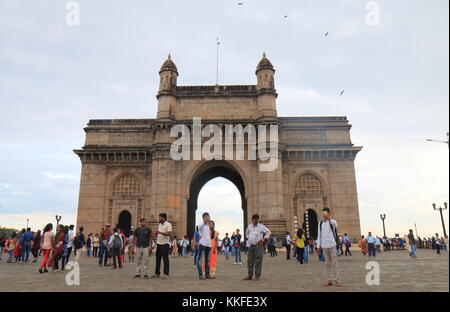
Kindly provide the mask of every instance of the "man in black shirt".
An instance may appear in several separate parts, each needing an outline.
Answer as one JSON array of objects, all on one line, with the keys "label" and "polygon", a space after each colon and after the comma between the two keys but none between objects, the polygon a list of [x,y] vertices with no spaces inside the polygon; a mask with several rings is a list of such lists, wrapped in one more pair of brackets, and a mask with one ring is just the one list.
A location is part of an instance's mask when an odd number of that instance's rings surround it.
[{"label": "man in black shirt", "polygon": [[134,278],[139,278],[143,273],[144,278],[148,278],[148,271],[149,253],[152,250],[151,245],[152,241],[151,236],[151,229],[147,226],[147,222],[145,218],[142,218],[139,225],[134,232],[134,236],[136,245],[136,266],[137,264],[136,273]]}]

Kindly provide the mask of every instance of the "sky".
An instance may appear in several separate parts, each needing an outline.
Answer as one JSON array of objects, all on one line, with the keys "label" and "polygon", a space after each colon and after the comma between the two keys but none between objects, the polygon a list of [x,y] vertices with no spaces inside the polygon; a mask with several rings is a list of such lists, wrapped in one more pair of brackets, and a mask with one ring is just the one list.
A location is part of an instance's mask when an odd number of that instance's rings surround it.
[{"label": "sky", "polygon": [[[427,142],[427,138],[445,140],[449,125],[448,0],[403,0],[391,1],[339,0],[282,0],[243,0],[244,5],[238,6],[237,1],[199,0],[145,1],[79,0],[79,25],[70,25],[65,21],[72,11],[66,9],[67,0],[49,1],[3,0],[0,6],[0,226],[24,227],[28,219],[31,227],[41,227],[57,214],[63,216],[62,223],[75,223],[81,163],[71,149],[82,147],[84,140],[83,128],[90,118],[155,118],[157,105],[156,96],[159,81],[158,70],[169,53],[179,69],[178,85],[206,85],[216,83],[216,37],[220,38],[219,84],[256,84],[255,67],[264,51],[276,69],[275,82],[278,94],[277,107],[279,116],[347,116],[353,126],[351,134],[353,143],[364,147],[355,161],[362,231],[382,234],[380,214],[385,212],[387,234],[405,233],[416,224],[420,236],[442,231],[439,213],[432,210],[432,202],[442,205],[449,197],[449,150],[447,144]],[[229,213],[219,221],[232,222],[239,213],[232,201],[239,202],[237,194],[228,180],[216,180],[202,190],[199,207],[215,208],[216,198],[223,196],[230,202]],[[217,211],[228,208],[221,204]],[[448,231],[448,210],[445,216]]]}]

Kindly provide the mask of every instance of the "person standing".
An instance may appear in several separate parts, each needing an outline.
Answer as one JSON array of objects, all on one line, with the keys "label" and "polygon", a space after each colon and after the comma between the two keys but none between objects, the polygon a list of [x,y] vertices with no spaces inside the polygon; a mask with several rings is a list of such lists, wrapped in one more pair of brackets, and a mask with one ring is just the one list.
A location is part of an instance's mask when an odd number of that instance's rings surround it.
[{"label": "person standing", "polygon": [[187,256],[187,249],[189,245],[189,241],[188,236],[185,235],[182,241],[181,248],[182,246],[182,252],[181,256],[184,258],[188,257]]},{"label": "person standing", "polygon": [[223,237],[222,244],[224,249],[225,257],[226,260],[229,260],[229,250],[231,242],[231,240],[228,235],[228,233],[226,233],[224,239]]},{"label": "person standing", "polygon": [[[210,255],[211,249],[210,226],[210,216],[206,211],[202,216],[202,222],[198,225],[199,237],[199,249],[197,263],[198,274],[200,280],[210,279]],[[202,257],[203,253],[205,256],[205,274],[203,274],[202,261]]]},{"label": "person standing", "polygon": [[53,244],[53,252],[51,262],[53,268],[53,272],[59,272],[59,268],[58,263],[62,256],[64,245],[64,239],[65,235],[63,231],[64,230],[64,226],[60,224],[57,229],[57,231]]},{"label": "person standing", "polygon": [[73,242],[73,246],[75,249],[75,262],[79,262],[82,252],[82,249],[86,242],[85,242],[84,227],[80,227],[79,230],[78,234],[74,237]]},{"label": "person standing", "polygon": [[441,241],[439,237],[438,233],[436,233],[434,238],[434,242],[436,250],[436,253],[440,255],[441,253]]},{"label": "person standing", "polygon": [[339,273],[337,261],[337,255],[336,251],[337,229],[338,226],[336,221],[330,217],[330,208],[323,208],[322,212],[323,220],[319,222],[318,228],[317,249],[318,255],[322,250],[323,252],[326,264],[326,269],[327,281],[322,285],[327,286],[332,286],[334,280],[336,286],[341,287],[344,285],[339,281]]},{"label": "person standing", "polygon": [[151,245],[152,241],[151,236],[152,231],[147,225],[147,220],[141,217],[139,225],[134,232],[135,241],[136,247],[136,272],[134,278],[139,278],[143,273],[144,278],[148,279],[148,269],[149,255],[151,251]]},{"label": "person standing", "polygon": [[195,246],[194,253],[194,267],[198,266],[197,265],[198,258],[199,242],[199,234],[198,227],[196,226],[194,235],[193,236],[194,244],[192,244],[192,248],[194,248]]},{"label": "person standing", "polygon": [[416,258],[415,252],[416,250],[416,241],[413,232],[412,228],[411,230],[410,228],[409,233],[407,236],[408,242],[410,246],[411,249],[410,254],[411,257]]},{"label": "person standing", "polygon": [[159,219],[158,230],[154,233],[157,235],[156,242],[155,273],[151,278],[159,278],[160,276],[161,258],[163,261],[163,275],[162,279],[168,279],[169,275],[169,248],[170,238],[172,231],[172,225],[167,220],[167,213],[159,213]]},{"label": "person standing", "polygon": [[235,252],[235,262],[232,264],[242,264],[241,259],[241,241],[242,237],[239,229],[236,229],[236,234],[235,234],[230,238],[233,240],[233,244]]},{"label": "person standing", "polygon": [[290,259],[291,248],[292,240],[290,236],[290,234],[291,233],[287,232],[284,243],[286,250],[287,256],[287,260],[291,260]]},{"label": "person standing", "polygon": [[131,231],[127,241],[128,255],[129,262],[134,262],[135,258],[135,248],[136,244],[135,243],[135,238],[134,233],[135,232]]},{"label": "person standing", "polygon": [[297,259],[301,266],[302,265],[303,267],[304,261],[304,254],[305,240],[305,236],[303,230],[304,229],[298,229],[297,233],[294,236],[294,237],[296,244],[296,249]]},{"label": "person standing", "polygon": [[122,249],[124,248],[124,244],[123,239],[119,232],[117,227],[112,231],[114,232],[110,237],[108,244],[109,248],[110,248],[110,252],[112,255],[113,261],[113,265],[112,269],[117,269],[117,264],[121,269],[122,267]]},{"label": "person standing", "polygon": [[13,253],[14,255],[14,251],[16,248],[18,241],[16,232],[12,232],[7,244],[8,250],[8,256],[7,263],[12,263],[14,258]]},{"label": "person standing", "polygon": [[86,255],[89,259],[91,257],[92,253],[91,254],[92,250],[92,247],[93,233],[89,233],[87,238],[86,241]]},{"label": "person standing", "polygon": [[210,275],[211,279],[215,279],[216,277],[216,272],[217,261],[218,249],[217,250],[218,243],[218,238],[219,232],[215,230],[215,222],[211,219],[209,224],[210,228],[211,247],[210,266]]},{"label": "person standing", "polygon": [[68,236],[67,248],[66,263],[64,264],[67,264],[69,260],[73,247],[73,241],[75,233],[74,230],[74,225],[70,225],[69,227]]},{"label": "person standing", "polygon": [[263,246],[264,242],[267,242],[271,235],[271,231],[264,225],[259,222],[259,215],[256,214],[252,216],[252,224],[248,225],[246,232],[246,237],[248,238],[247,245],[249,247],[247,253],[248,273],[244,280],[252,280],[254,275],[255,276],[254,280],[257,281],[260,279],[262,271],[263,251]]},{"label": "person standing", "polygon": [[93,257],[97,257],[99,256],[98,252],[100,245],[100,238],[98,233],[95,233],[94,237],[92,239],[92,249],[93,247],[92,253]]},{"label": "person standing", "polygon": [[345,256],[352,256],[352,254],[350,250],[351,244],[351,242],[349,236],[345,233],[343,238],[343,242],[345,246]]},{"label": "person standing", "polygon": [[379,237],[377,235],[375,239],[375,244],[376,254],[382,253],[381,252],[381,242]]},{"label": "person standing", "polygon": [[47,273],[48,271],[47,266],[50,254],[52,247],[54,235],[52,231],[54,226],[50,223],[45,226],[45,227],[43,231],[43,239],[41,249],[42,247],[43,253],[43,260],[40,265],[39,268],[39,273]]},{"label": "person standing", "polygon": [[41,234],[41,230],[38,230],[33,240],[32,250],[31,251],[34,258],[33,262],[37,262],[39,251],[41,247],[41,242],[42,238]]},{"label": "person standing", "polygon": [[375,242],[375,238],[373,237],[371,232],[370,231],[366,237],[366,241],[368,245],[368,254],[369,258],[371,256],[375,257],[376,255]]},{"label": "person standing", "polygon": [[360,241],[359,239],[358,247],[360,247],[361,253],[365,256],[368,252],[367,242],[364,236],[365,235],[362,235]]},{"label": "person standing", "polygon": [[109,255],[108,250],[108,244],[111,233],[109,224],[106,224],[104,230],[103,228],[100,234],[100,241],[99,256],[99,260],[98,265],[102,267],[102,262],[104,266],[107,266],[108,262]]},{"label": "person standing", "polygon": [[21,256],[22,256],[21,260],[23,263],[27,263],[29,260],[30,253],[31,251],[31,247],[34,237],[30,227],[28,227],[25,233],[23,233],[21,238],[22,240],[22,252]]}]

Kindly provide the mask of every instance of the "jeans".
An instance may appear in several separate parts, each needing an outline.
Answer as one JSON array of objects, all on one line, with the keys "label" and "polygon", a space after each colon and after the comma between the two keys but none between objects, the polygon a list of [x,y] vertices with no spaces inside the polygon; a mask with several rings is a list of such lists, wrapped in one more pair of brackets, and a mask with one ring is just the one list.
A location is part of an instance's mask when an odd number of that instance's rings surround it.
[{"label": "jeans", "polygon": [[186,257],[187,249],[187,247],[182,247],[182,257]]},{"label": "jeans", "polygon": [[228,261],[229,257],[229,246],[224,246],[225,259],[227,259]]},{"label": "jeans", "polygon": [[198,258],[197,260],[198,256],[198,247],[196,247],[194,251],[194,265],[197,265],[197,262]]},{"label": "jeans", "polygon": [[[119,247],[113,247],[112,249],[113,265],[115,269],[117,266],[116,260],[118,263],[119,269],[120,267],[121,269],[122,265],[121,248]],[[79,251],[81,254],[81,249]]]},{"label": "jeans", "polygon": [[368,256],[370,257],[371,255],[375,257],[376,256],[376,252],[374,243],[369,243],[368,246]]},{"label": "jeans", "polygon": [[91,255],[91,247],[86,247],[86,253],[87,257],[90,257]]},{"label": "jeans", "polygon": [[22,247],[22,253],[21,260],[24,262],[28,262],[31,249],[31,243],[29,242],[25,242]]},{"label": "jeans", "polygon": [[290,258],[291,246],[290,245],[286,245],[285,248],[286,248],[287,256],[287,260],[291,259]]},{"label": "jeans", "polygon": [[305,251],[304,248],[297,247],[296,249],[297,251],[297,259],[300,264],[303,264]]},{"label": "jeans", "polygon": [[417,245],[413,244],[411,246],[411,251],[410,255],[411,257],[415,257],[416,246]]},{"label": "jeans", "polygon": [[232,255],[234,258],[235,256],[235,247],[233,246],[231,247]]},{"label": "jeans", "polygon": [[235,247],[235,261],[239,263],[241,262],[241,248],[239,247]]},{"label": "jeans", "polygon": [[197,267],[198,271],[199,277],[202,277],[203,276],[202,265],[202,255],[204,252],[205,256],[205,277],[209,277],[210,265],[210,255],[211,247],[200,245],[198,249]]},{"label": "jeans", "polygon": [[309,254],[308,249],[309,251],[309,246],[305,246],[304,251],[304,262],[307,263],[308,263],[309,259],[309,255],[307,254]]},{"label": "jeans", "polygon": [[162,245],[157,245],[156,254],[156,256],[155,275],[160,275],[161,257],[163,260],[163,265],[164,263],[163,271],[164,275],[168,276],[169,274],[169,244],[164,244]]},{"label": "jeans", "polygon": [[352,253],[351,253],[349,245],[346,244],[345,247],[345,256],[349,255],[352,256]]},{"label": "jeans", "polygon": [[8,263],[12,263],[13,261],[13,254],[14,250],[8,250],[8,257],[7,261]]},{"label": "jeans", "polygon": [[101,265],[102,263],[103,258],[104,260],[104,266],[108,265],[107,264],[108,259],[109,255],[108,250],[103,244],[100,245],[99,256],[99,260],[98,264]]}]

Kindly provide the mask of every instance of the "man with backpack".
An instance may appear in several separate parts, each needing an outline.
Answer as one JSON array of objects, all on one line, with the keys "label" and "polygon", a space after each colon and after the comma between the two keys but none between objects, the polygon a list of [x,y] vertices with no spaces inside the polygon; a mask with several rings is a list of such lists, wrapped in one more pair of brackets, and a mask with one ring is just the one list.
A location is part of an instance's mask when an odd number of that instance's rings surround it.
[{"label": "man with backpack", "polygon": [[323,208],[322,213],[323,217],[323,221],[320,221],[318,227],[317,252],[319,256],[322,251],[325,258],[326,265],[327,281],[322,285],[327,286],[332,286],[334,280],[336,287],[342,287],[343,285],[339,280],[339,273],[337,261],[337,255],[336,251],[338,235],[337,234],[337,222],[330,217],[330,208]]},{"label": "man with backpack", "polygon": [[114,228],[114,232],[111,236],[109,242],[109,247],[111,254],[112,252],[113,264],[113,269],[117,269],[117,261],[118,263],[119,268],[122,268],[122,250],[124,247],[124,243],[122,238],[118,231],[118,228]]},{"label": "man with backpack", "polygon": [[75,249],[75,262],[78,262],[80,258],[82,251],[82,249],[85,244],[85,239],[84,232],[83,234],[84,228],[82,227],[79,228],[79,233],[75,236],[73,242],[73,246]]}]

